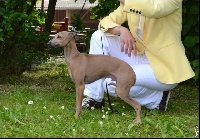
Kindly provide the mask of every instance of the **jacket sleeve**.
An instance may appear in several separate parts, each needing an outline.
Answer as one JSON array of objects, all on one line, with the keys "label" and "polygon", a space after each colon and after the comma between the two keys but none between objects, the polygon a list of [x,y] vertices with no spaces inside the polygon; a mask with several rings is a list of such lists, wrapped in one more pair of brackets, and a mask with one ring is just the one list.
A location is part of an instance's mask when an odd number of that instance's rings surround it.
[{"label": "jacket sleeve", "polygon": [[107,16],[102,19],[99,24],[98,27],[101,31],[105,32],[109,29],[107,28],[112,28],[118,26],[119,26],[127,20],[127,13],[125,12],[123,12],[123,5],[120,5],[119,7]]},{"label": "jacket sleeve", "polygon": [[123,11],[129,13],[137,14],[148,17],[153,18],[159,18],[163,17],[172,13],[176,10],[182,7],[182,0],[125,0],[124,8]]}]

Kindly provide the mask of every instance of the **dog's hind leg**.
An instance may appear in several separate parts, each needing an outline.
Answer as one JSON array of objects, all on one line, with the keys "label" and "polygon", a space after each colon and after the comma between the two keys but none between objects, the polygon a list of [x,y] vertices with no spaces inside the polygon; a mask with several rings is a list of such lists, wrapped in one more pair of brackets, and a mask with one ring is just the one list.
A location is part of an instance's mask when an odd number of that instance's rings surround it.
[{"label": "dog's hind leg", "polygon": [[116,90],[116,92],[118,96],[119,97],[124,100],[124,101],[130,105],[135,109],[136,113],[136,120],[135,118],[134,123],[140,123],[141,121],[140,116],[141,106],[138,102],[131,98],[129,94],[129,90],[127,89],[121,89],[124,87],[120,88],[117,87]]}]

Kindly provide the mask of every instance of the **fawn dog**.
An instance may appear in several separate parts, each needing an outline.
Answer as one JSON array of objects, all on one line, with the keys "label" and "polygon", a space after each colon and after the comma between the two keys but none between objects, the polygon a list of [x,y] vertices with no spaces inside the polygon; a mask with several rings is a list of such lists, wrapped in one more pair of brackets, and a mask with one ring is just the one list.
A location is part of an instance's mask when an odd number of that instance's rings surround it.
[{"label": "fawn dog", "polygon": [[73,32],[62,31],[58,33],[56,33],[54,38],[50,40],[47,44],[52,47],[63,47],[64,49],[64,55],[68,68],[68,72],[72,80],[75,84],[76,92],[76,110],[75,117],[77,120],[82,110],[82,102],[85,85],[93,82],[101,78],[107,77],[111,77],[115,78],[116,82],[116,93],[118,97],[119,97],[134,108],[136,112],[136,118],[133,123],[140,123],[141,121],[140,117],[141,105],[136,101],[130,97],[129,93],[131,86],[135,85],[136,77],[135,73],[133,70],[130,65],[129,65],[125,62],[117,58],[105,55],[101,55],[85,54],[81,53],[77,50],[76,43],[74,38],[76,34],[77,33]]}]

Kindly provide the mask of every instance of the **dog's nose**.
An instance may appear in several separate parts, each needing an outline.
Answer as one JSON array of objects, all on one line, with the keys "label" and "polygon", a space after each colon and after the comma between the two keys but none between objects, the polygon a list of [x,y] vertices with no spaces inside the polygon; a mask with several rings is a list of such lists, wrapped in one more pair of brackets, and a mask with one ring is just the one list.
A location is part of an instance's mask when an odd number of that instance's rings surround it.
[{"label": "dog's nose", "polygon": [[51,41],[50,40],[47,44],[47,45],[51,45]]}]

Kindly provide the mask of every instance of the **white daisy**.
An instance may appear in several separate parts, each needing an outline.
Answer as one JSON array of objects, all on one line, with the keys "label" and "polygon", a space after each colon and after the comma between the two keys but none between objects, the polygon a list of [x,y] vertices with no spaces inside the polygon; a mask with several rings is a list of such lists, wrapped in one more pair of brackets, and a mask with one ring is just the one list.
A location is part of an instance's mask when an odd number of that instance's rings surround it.
[{"label": "white daisy", "polygon": [[4,109],[7,110],[8,110],[8,108],[4,106]]},{"label": "white daisy", "polygon": [[104,120],[105,116],[105,115],[103,115],[102,117]]},{"label": "white daisy", "polygon": [[54,116],[50,115],[50,119],[54,118],[52,117]]},{"label": "white daisy", "polygon": [[102,120],[101,122],[100,120],[99,123],[102,127],[103,123]]},{"label": "white daisy", "polygon": [[125,116],[127,114],[123,113],[122,112],[122,116]]},{"label": "white daisy", "polygon": [[33,104],[33,101],[28,101],[28,104]]}]

